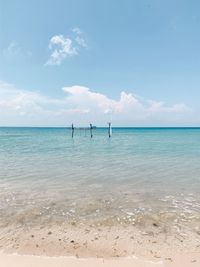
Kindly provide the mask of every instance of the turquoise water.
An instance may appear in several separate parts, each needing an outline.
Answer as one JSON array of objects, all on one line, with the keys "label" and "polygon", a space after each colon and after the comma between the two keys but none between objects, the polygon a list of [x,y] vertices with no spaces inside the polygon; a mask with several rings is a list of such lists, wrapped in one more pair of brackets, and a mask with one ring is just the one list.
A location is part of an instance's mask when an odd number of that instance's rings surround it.
[{"label": "turquoise water", "polygon": [[75,131],[74,139],[72,139],[70,129],[62,128],[0,128],[0,226],[12,224],[39,224],[52,222],[57,223],[76,221],[78,223],[89,222],[112,225],[120,223],[140,225],[144,220],[155,218],[170,224],[175,221],[183,224],[196,225],[200,220],[200,128],[114,128],[112,138],[108,138],[107,129],[97,128],[94,132],[94,137],[91,139],[88,131]]}]

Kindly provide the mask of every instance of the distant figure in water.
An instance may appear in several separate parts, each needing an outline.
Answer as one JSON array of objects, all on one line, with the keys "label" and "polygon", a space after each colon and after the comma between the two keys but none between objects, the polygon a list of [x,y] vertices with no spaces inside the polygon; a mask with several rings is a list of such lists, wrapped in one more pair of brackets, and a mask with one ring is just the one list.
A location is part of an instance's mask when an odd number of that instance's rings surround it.
[{"label": "distant figure in water", "polygon": [[73,122],[71,127],[72,131],[72,139],[74,136],[74,127]]},{"label": "distant figure in water", "polygon": [[93,137],[92,128],[93,130],[92,124],[90,124],[90,131],[91,139]]},{"label": "distant figure in water", "polygon": [[112,133],[111,122],[109,122],[108,125],[108,131],[109,139],[112,135]]}]

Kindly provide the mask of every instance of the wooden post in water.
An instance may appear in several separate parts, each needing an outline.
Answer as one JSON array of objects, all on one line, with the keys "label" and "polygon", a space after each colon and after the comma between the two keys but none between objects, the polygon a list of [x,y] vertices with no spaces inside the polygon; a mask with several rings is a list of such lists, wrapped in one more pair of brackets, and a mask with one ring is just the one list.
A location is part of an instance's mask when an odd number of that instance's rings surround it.
[{"label": "wooden post in water", "polygon": [[73,122],[71,127],[72,133],[72,139],[74,136],[74,127]]},{"label": "wooden post in water", "polygon": [[93,136],[92,130],[93,128],[91,122],[90,125],[90,133],[91,139]]},{"label": "wooden post in water", "polygon": [[111,122],[108,122],[108,133],[109,139],[112,135],[112,131]]}]

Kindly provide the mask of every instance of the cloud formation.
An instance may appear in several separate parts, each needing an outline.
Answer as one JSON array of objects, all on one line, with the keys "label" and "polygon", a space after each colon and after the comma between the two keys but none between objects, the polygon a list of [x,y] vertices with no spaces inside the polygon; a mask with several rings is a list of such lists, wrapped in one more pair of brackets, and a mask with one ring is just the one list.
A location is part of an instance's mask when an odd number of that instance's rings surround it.
[{"label": "cloud formation", "polygon": [[0,125],[8,125],[45,126],[49,125],[56,126],[64,126],[69,125],[73,122],[77,125],[87,125],[91,122],[98,125],[105,125],[112,115],[114,125],[122,126],[147,125],[171,125],[191,122],[192,112],[185,104],[176,104],[169,106],[162,102],[150,101],[141,101],[140,98],[131,93],[121,92],[119,99],[112,99],[101,93],[95,92],[84,86],[78,86],[64,87],[63,91],[65,94],[62,99],[58,99],[50,98],[39,93],[18,89],[11,85],[6,83],[0,82]]},{"label": "cloud formation", "polygon": [[50,58],[48,60],[45,65],[60,65],[63,61],[66,58],[72,56],[77,55],[81,47],[86,48],[87,46],[85,40],[82,36],[82,32],[79,28],[75,28],[71,31],[76,35],[71,38],[67,37],[65,37],[62,35],[56,35],[51,38],[49,44],[49,49],[51,52]]},{"label": "cloud formation", "polygon": [[2,50],[2,55],[4,59],[12,60],[17,58],[21,60],[23,58],[29,57],[33,55],[32,54],[31,51],[24,49],[19,43],[15,41],[12,41],[8,44],[9,45]]},{"label": "cloud formation", "polygon": [[76,107],[78,107],[84,110],[88,109],[88,113],[95,121],[95,118],[104,118],[104,121],[108,120],[109,118],[107,114],[112,114],[114,121],[119,125],[132,125],[136,123],[142,124],[157,123],[167,123],[182,122],[186,118],[188,114],[191,114],[191,109],[184,104],[175,104],[171,106],[167,106],[164,102],[152,101],[146,100],[142,101],[139,97],[131,93],[127,93],[124,91],[121,92],[118,100],[112,99],[103,94],[91,91],[89,88],[81,86],[73,86],[69,87],[65,87],[62,89],[70,95],[67,98],[68,103]]},{"label": "cloud formation", "polygon": [[75,28],[74,29],[73,27],[72,32],[75,33],[75,38],[74,38],[78,45],[84,48],[87,48],[87,44],[86,43],[85,38],[83,38],[83,33],[81,29],[77,27]]},{"label": "cloud formation", "polygon": [[9,43],[8,47],[4,49],[3,53],[5,56],[9,56],[9,57],[17,55],[21,53],[21,47],[19,45],[16,41],[13,41]]}]

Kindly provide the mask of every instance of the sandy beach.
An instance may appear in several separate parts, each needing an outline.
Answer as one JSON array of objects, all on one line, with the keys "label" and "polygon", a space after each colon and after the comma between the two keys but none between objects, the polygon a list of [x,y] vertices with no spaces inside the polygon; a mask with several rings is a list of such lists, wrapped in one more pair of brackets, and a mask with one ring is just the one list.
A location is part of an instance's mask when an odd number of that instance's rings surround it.
[{"label": "sandy beach", "polygon": [[0,267],[200,267],[200,74],[200,1],[112,0],[57,0],[0,0]]},{"label": "sandy beach", "polygon": [[38,256],[26,255],[8,254],[0,253],[0,259],[1,267],[64,267],[68,266],[73,267],[93,267],[91,266],[100,267],[171,267],[197,267],[200,263],[200,259],[199,255],[193,255],[193,259],[195,257],[196,260],[192,260],[190,255],[184,256],[186,255],[180,255],[176,258],[174,262],[168,261],[169,262],[160,260],[158,261],[153,261],[141,259],[135,257],[123,258],[112,258],[108,259],[92,258],[86,258],[82,259],[73,257],[52,257]]},{"label": "sandy beach", "polygon": [[101,266],[107,267],[122,266],[126,267],[130,266],[135,267],[168,266],[179,267],[200,266],[200,249],[199,240],[197,234],[193,236],[177,234],[166,235],[161,232],[160,226],[152,226],[151,230],[146,232],[138,230],[133,227],[116,227],[98,228],[94,227],[82,228],[74,226],[62,227],[52,226],[47,228],[37,229],[32,228],[28,229],[4,229],[0,234],[0,248],[2,252],[0,255],[0,267],[27,267],[31,266],[36,267],[57,267],[68,266],[72,267]]},{"label": "sandy beach", "polygon": [[55,257],[33,256],[22,256],[13,254],[13,255],[4,254],[0,254],[0,258],[1,266],[4,267],[32,267],[30,266],[39,267],[63,267],[67,266],[74,267],[88,267],[92,266],[101,267],[101,266],[108,267],[117,266],[115,267],[121,266],[146,267],[161,266],[159,267],[164,266],[161,262],[154,263],[149,261],[144,261],[134,258],[106,259],[97,259],[93,258],[83,259],[79,259],[72,257]]}]

